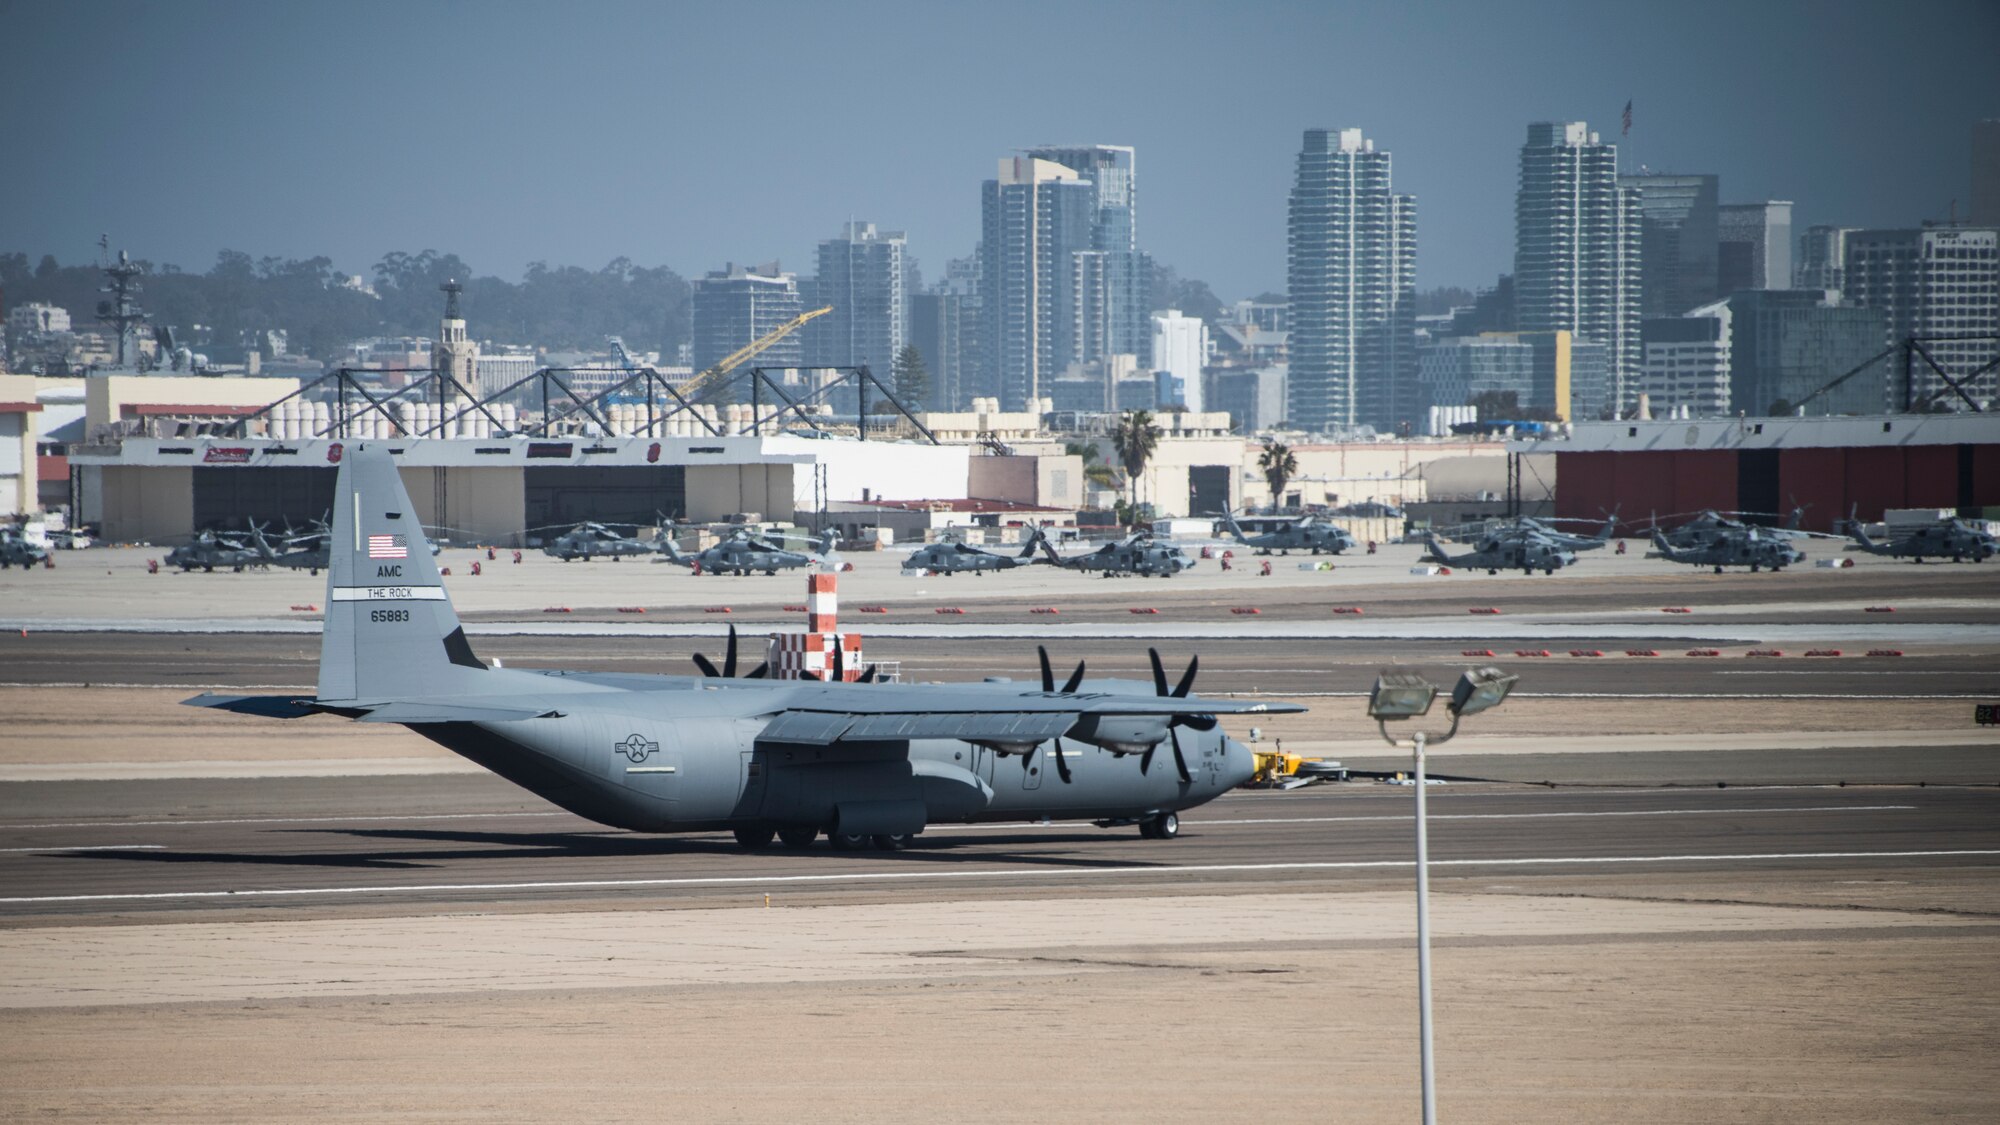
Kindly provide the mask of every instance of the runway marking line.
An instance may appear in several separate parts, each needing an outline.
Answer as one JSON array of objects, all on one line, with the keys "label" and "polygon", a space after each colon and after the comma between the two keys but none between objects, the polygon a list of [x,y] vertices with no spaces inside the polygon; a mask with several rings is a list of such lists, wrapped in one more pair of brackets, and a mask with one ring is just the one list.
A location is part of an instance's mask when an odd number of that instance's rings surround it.
[{"label": "runway marking line", "polygon": [[574,815],[561,811],[528,811],[530,812],[390,815],[381,816],[357,815],[320,817],[163,820],[135,821],[117,820],[9,825],[0,824],[0,831],[112,827],[167,826],[205,826],[263,824],[362,823],[443,820],[566,817]]},{"label": "runway marking line", "polygon": [[[48,904],[68,902],[172,900],[347,895],[630,888],[717,885],[755,885],[997,878],[1086,878],[1120,876],[1409,868],[1411,859],[1371,861],[1283,862],[1248,864],[1133,866],[1078,869],[1028,867],[958,871],[849,872],[812,875],[732,876],[626,880],[576,880],[514,883],[385,885],[380,886],[160,892],[0,898],[0,904]],[[1536,857],[1485,859],[1430,859],[1431,867],[1497,867],[1539,865],[1553,866],[1894,858],[1898,859],[2000,856],[2000,848],[1864,852],[1757,853],[1703,855]]]},{"label": "runway marking line", "polygon": [[0,853],[32,853],[98,851],[164,850],[167,845],[155,844],[113,844],[111,845],[76,845],[72,846],[54,845],[25,848],[0,848]]},{"label": "runway marking line", "polygon": [[[1429,813],[1429,820],[1472,820],[1704,815],[1758,814],[1801,812],[1841,812],[1908,811],[1918,809],[1916,805],[1878,805],[1844,806],[1742,808],[1738,809],[1682,809],[1507,813]],[[1215,819],[1187,819],[1189,827],[1240,825],[1392,822],[1414,820],[1413,813],[1362,816],[1323,816]],[[927,825],[924,832],[990,830],[1015,827],[1038,828],[1074,827],[1092,824],[1088,821],[1035,821],[1016,826],[1001,823],[945,825]]]}]

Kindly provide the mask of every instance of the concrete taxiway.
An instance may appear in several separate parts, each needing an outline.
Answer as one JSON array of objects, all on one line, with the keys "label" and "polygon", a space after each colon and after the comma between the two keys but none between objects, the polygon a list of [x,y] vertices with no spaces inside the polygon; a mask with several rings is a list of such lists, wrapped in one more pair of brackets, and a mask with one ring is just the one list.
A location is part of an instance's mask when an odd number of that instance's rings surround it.
[{"label": "concrete taxiway", "polygon": [[[1049,1120],[1408,1120],[1416,1103],[1409,788],[1371,782],[1232,794],[1187,816],[1176,842],[1077,824],[937,825],[905,853],[740,852],[726,836],[658,837],[608,831],[559,811],[407,733],[321,717],[282,724],[178,707],[197,690],[309,691],[315,671],[319,580],[293,574],[145,574],[143,552],[90,551],[0,586],[0,1117],[249,1121],[336,1117],[508,1120],[605,1119]],[[1300,699],[1313,712],[1261,723],[1260,740],[1387,773],[1407,765],[1364,718],[1360,696],[1384,666],[1448,677],[1465,664],[1495,663],[1524,675],[1518,695],[1433,754],[1432,770],[1460,779],[1430,790],[1442,1109],[1465,1121],[1980,1121],[1999,1114],[1990,1067],[2000,1050],[2000,737],[1971,718],[2000,682],[2000,568],[1892,564],[1716,576],[1603,553],[1557,576],[1410,575],[1413,549],[1391,547],[1319,570],[1243,557],[1166,581],[1105,581],[1040,571],[982,579],[902,578],[891,556],[862,556],[842,581],[843,624],[910,680],[1033,679],[1037,642],[1063,667],[1143,680],[1148,645],[1177,665],[1200,653],[1199,691]],[[719,580],[632,563],[575,565],[447,551],[452,593],[480,655],[512,665],[687,673],[733,620],[747,635],[796,627],[799,576]]]}]

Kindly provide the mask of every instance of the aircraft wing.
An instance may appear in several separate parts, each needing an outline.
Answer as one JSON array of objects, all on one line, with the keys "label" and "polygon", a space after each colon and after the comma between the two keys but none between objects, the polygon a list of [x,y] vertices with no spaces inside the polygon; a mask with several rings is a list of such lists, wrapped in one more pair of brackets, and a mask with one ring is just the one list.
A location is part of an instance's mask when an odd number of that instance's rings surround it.
[{"label": "aircraft wing", "polygon": [[765,727],[760,737],[771,740],[826,745],[842,742],[936,738],[999,742],[1034,742],[1062,736],[1086,716],[1105,717],[1297,713],[1306,709],[1295,704],[1191,697],[1179,698],[1127,693],[1039,693],[998,694],[974,690],[955,691],[930,687],[921,697],[879,687],[845,691],[842,685],[832,685],[816,695],[796,698]]}]

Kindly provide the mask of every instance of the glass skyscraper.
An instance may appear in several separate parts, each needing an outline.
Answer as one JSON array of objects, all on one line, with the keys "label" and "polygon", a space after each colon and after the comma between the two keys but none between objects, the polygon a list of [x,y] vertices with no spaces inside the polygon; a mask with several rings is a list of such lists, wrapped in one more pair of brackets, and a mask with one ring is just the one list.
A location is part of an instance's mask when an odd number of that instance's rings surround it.
[{"label": "glass skyscraper", "polygon": [[867,366],[886,383],[896,352],[908,341],[907,258],[903,232],[879,232],[872,223],[848,222],[840,237],[819,242],[813,300],[834,310],[814,324],[805,363],[810,366]]},{"label": "glass skyscraper", "polygon": [[980,308],[984,356],[977,394],[999,398],[1002,411],[1030,410],[1045,393],[1043,386],[1061,375],[1075,349],[1075,253],[1091,250],[1096,206],[1096,188],[1065,165],[1025,156],[1001,160],[998,177],[983,184]]},{"label": "glass skyscraper", "polygon": [[1415,424],[1425,405],[1417,377],[1414,328],[1415,205],[1412,197],[1391,192],[1391,154],[1377,151],[1358,129],[1305,131],[1288,210],[1289,372],[1287,386],[1288,420],[1293,426],[1316,432],[1363,424],[1390,431],[1402,423]]},{"label": "glass skyscraper", "polygon": [[1636,405],[1640,362],[1641,212],[1639,189],[1619,185],[1616,144],[1603,144],[1584,122],[1530,124],[1521,153],[1516,208],[1515,296],[1517,325],[1525,332],[1569,330],[1580,339],[1605,344],[1611,360],[1602,386],[1572,385],[1572,407],[1578,419],[1621,416]]}]

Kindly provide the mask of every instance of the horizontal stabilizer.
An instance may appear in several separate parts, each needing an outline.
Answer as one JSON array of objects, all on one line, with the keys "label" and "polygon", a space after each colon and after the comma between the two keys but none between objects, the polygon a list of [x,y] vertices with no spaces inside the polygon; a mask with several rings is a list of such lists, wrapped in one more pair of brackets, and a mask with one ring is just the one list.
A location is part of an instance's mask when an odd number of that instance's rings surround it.
[{"label": "horizontal stabilizer", "polygon": [[182,701],[183,705],[217,709],[269,718],[287,719],[303,717],[321,712],[310,699],[292,695],[228,695],[212,693],[204,693]]},{"label": "horizontal stabilizer", "polygon": [[561,712],[539,708],[518,708],[449,702],[399,701],[366,708],[366,713],[357,715],[358,720],[365,722],[410,724],[464,722],[501,722],[560,716]]}]

